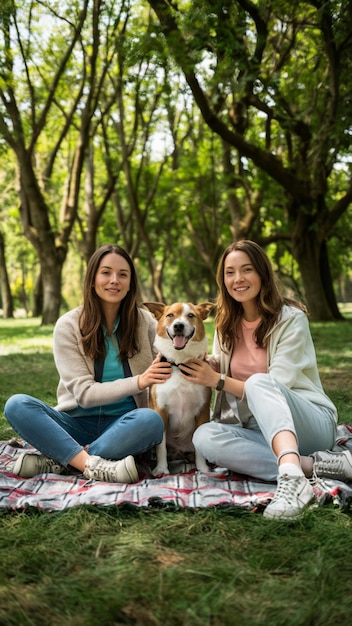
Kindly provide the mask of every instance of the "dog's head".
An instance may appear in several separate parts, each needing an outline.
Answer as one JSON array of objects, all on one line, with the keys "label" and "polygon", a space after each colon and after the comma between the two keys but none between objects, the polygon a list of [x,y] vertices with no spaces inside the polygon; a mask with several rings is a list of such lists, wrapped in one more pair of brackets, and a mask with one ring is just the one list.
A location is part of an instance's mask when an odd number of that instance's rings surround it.
[{"label": "dog's head", "polygon": [[203,321],[207,318],[214,307],[213,303],[207,302],[196,305],[189,303],[176,302],[168,306],[162,303],[155,302],[143,303],[152,313],[158,321],[157,333],[155,343],[155,347],[162,355],[178,364],[190,358],[203,358],[207,350],[207,338]]}]

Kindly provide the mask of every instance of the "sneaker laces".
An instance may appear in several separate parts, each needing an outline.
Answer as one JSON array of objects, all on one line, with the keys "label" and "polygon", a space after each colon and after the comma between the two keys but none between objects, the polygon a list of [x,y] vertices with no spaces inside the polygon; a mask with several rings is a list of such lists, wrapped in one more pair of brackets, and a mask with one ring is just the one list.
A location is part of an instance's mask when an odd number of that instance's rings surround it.
[{"label": "sneaker laces", "polygon": [[290,504],[294,498],[296,494],[297,488],[301,480],[302,476],[294,476],[282,475],[279,479],[277,489],[272,502],[279,500],[284,500]]},{"label": "sneaker laces", "polygon": [[108,460],[100,458],[96,463],[96,467],[92,467],[88,463],[88,468],[92,473],[95,479],[108,482],[115,482],[113,481],[119,482],[118,477],[118,466],[116,467],[117,462],[112,462]]},{"label": "sneaker laces", "polygon": [[345,471],[344,466],[343,459],[335,456],[330,458],[319,461],[316,461],[313,465],[313,475],[315,479],[319,478],[319,474],[327,477],[331,477],[337,479],[340,477],[344,480],[345,478]]},{"label": "sneaker laces", "polygon": [[[49,457],[39,457],[38,461],[38,468],[40,472],[40,473],[60,473],[64,470],[63,466],[53,459]],[[56,470],[53,472],[51,471],[54,469]]]}]

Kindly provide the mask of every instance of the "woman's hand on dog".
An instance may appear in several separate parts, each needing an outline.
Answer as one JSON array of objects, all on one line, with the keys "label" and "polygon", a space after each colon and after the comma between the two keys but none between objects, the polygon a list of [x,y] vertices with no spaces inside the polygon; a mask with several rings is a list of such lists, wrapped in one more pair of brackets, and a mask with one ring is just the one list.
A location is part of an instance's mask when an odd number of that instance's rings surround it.
[{"label": "woman's hand on dog", "polygon": [[213,368],[210,363],[206,360],[201,359],[197,358],[198,359],[192,359],[178,366],[184,378],[198,384],[208,387],[215,387],[218,383],[219,379],[219,375]]},{"label": "woman's hand on dog", "polygon": [[146,389],[148,387],[153,384],[157,384],[166,382],[166,380],[170,378],[172,370],[171,365],[165,361],[161,361],[161,356],[159,353],[150,366],[143,373],[139,375],[138,382],[138,386],[140,390]]}]

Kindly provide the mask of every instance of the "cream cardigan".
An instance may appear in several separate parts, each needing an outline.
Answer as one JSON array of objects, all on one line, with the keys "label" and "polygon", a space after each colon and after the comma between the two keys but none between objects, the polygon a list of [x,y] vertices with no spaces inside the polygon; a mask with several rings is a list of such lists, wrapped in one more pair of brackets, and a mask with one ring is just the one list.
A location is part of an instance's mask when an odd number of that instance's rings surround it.
[{"label": "cream cardigan", "polygon": [[[315,350],[309,327],[307,315],[297,307],[284,305],[280,318],[270,332],[268,338],[267,358],[268,372],[273,379],[293,390],[307,400],[330,409],[334,412],[337,422],[337,412],[335,406],[325,393],[320,380],[316,359]],[[217,392],[215,397],[213,419],[228,422],[239,422],[239,417],[230,406],[226,398],[226,394],[222,392]],[[226,353],[221,349],[218,335],[214,334],[213,355],[219,362],[217,369],[222,373],[229,374],[229,366],[231,358],[231,353]],[[241,399],[236,399],[238,404]]]},{"label": "cream cardigan", "polygon": [[83,307],[77,307],[59,318],[54,329],[54,343],[53,350],[55,363],[60,377],[57,390],[57,404],[55,408],[60,411],[68,411],[77,407],[88,408],[113,403],[129,395],[134,397],[137,407],[147,406],[148,398],[148,390],[141,391],[138,387],[138,378],[150,365],[154,357],[153,346],[156,329],[156,321],[148,311],[139,308],[138,342],[141,350],[128,361],[132,373],[131,377],[110,382],[96,382],[94,378],[94,360],[84,355],[79,324],[79,318]]}]

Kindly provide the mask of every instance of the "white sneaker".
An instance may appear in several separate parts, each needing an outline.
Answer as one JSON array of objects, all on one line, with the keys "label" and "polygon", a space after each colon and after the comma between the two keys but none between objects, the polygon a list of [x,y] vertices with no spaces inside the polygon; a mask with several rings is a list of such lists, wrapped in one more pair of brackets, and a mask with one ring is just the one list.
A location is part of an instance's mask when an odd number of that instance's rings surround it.
[{"label": "white sneaker", "polygon": [[291,476],[284,474],[278,478],[277,490],[273,499],[269,504],[264,511],[263,516],[272,519],[294,519],[302,515],[307,507],[315,498],[313,489],[308,479],[304,476]]},{"label": "white sneaker", "polygon": [[50,473],[58,474],[67,473],[67,468],[51,458],[40,454],[29,452],[23,452],[16,461],[13,468],[13,473],[24,478],[30,478],[39,474]]},{"label": "white sneaker", "polygon": [[339,452],[335,452],[328,450],[324,451],[320,451],[316,452],[312,455],[313,459],[313,476],[315,477],[333,479],[339,480],[343,482],[347,482],[352,481],[352,456],[351,452],[347,450]]},{"label": "white sneaker", "polygon": [[131,455],[119,461],[113,461],[104,459],[98,456],[89,456],[83,475],[88,479],[99,480],[99,481],[123,483],[133,483],[138,482],[139,478],[134,459]]}]

